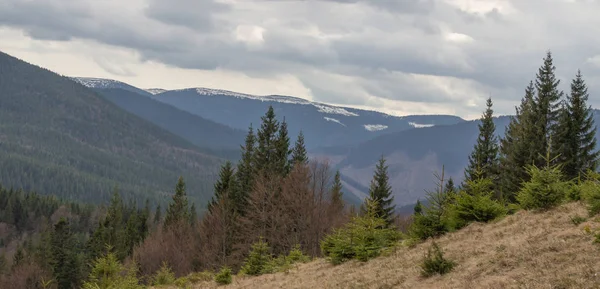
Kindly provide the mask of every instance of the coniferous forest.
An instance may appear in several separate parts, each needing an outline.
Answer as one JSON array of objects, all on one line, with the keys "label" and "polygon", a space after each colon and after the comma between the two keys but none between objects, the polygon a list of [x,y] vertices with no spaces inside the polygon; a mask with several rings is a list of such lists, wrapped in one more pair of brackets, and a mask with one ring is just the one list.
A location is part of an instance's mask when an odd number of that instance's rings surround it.
[{"label": "coniferous forest", "polygon": [[[524,89],[524,94],[502,138],[498,137],[494,121],[493,101],[489,97],[479,123],[479,134],[460,183],[446,177],[443,168],[436,174],[426,200],[418,201],[410,218],[403,218],[396,213],[385,156],[381,156],[373,174],[368,196],[360,207],[351,206],[343,201],[344,189],[340,174],[325,161],[308,157],[303,133],[289,136],[285,118],[278,117],[272,107],[267,110],[258,126],[249,125],[245,141],[240,147],[239,161],[223,163],[213,187],[214,195],[206,205],[193,202],[189,197],[184,176],[173,180],[170,202],[165,206],[124,198],[117,187],[113,190],[110,201],[100,207],[13,188],[0,188],[0,288],[143,288],[147,286],[174,285],[183,287],[197,281],[214,280],[221,285],[231,283],[232,275],[259,275],[286,271],[295,263],[307,262],[314,258],[324,258],[335,265],[351,260],[367,261],[387,253],[400,243],[417,243],[458,230],[474,222],[486,223],[521,210],[547,210],[565,202],[581,201],[588,205],[590,217],[600,212],[600,176],[597,172],[598,154],[591,108],[587,103],[589,97],[584,77],[580,71],[575,72],[567,92],[560,90],[561,83],[556,77],[552,54],[548,51],[535,77]],[[444,258],[442,249],[434,242],[422,266],[423,277],[450,272],[457,263]]]}]

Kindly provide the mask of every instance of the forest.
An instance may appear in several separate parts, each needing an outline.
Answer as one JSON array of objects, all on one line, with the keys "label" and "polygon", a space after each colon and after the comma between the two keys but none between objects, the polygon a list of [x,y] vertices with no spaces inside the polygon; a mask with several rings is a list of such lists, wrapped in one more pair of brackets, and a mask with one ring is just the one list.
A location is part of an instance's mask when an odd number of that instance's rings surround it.
[{"label": "forest", "polygon": [[[292,138],[288,133],[286,120],[279,121],[272,107],[262,116],[260,127],[249,126],[238,163],[225,162],[213,187],[214,194],[200,217],[194,202],[189,200],[184,177],[175,180],[167,208],[124,198],[116,187],[109,202],[99,207],[16,189],[0,188],[0,207],[5,208],[0,214],[0,288],[145,288],[149,286],[173,285],[184,287],[198,281],[213,280],[219,284],[230,284],[233,276],[252,276],[286,271],[295,263],[323,258],[336,265],[352,260],[367,261],[382,255],[399,244],[413,244],[436,238],[476,222],[489,222],[521,210],[547,210],[565,202],[580,201],[586,203],[591,217],[600,212],[600,176],[597,172],[598,156],[592,110],[587,103],[589,96],[583,75],[577,70],[567,93],[560,91],[551,52],[547,52],[534,80],[530,81],[502,139],[498,137],[494,123],[493,101],[489,97],[479,123],[479,135],[460,183],[445,177],[443,166],[425,200],[418,201],[411,216],[400,216],[395,211],[393,191],[389,183],[385,156],[381,156],[373,174],[368,196],[359,208],[343,202],[344,190],[340,175],[324,160],[308,159],[303,132]],[[443,250],[434,242],[420,269],[425,278],[453,270],[455,262],[444,257]]]}]

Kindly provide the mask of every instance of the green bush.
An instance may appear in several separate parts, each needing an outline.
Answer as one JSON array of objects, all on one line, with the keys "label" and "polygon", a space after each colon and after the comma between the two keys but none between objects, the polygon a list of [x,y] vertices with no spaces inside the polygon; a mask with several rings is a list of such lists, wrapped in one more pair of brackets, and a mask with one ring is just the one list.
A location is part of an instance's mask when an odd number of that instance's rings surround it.
[{"label": "green bush", "polygon": [[275,270],[272,265],[273,263],[272,256],[270,252],[271,250],[269,246],[261,237],[258,242],[253,244],[249,255],[245,261],[241,269],[241,273],[247,275],[251,275],[256,276],[258,275],[271,273]]},{"label": "green bush", "polygon": [[472,222],[488,222],[506,214],[507,212],[506,208],[498,202],[492,199],[493,193],[492,189],[493,184],[490,179],[485,178],[467,182],[469,190],[467,191],[461,191],[455,198],[453,204],[450,205],[450,209],[454,225],[456,229],[460,228]]},{"label": "green bush", "polygon": [[232,282],[232,271],[231,269],[227,267],[223,267],[215,276],[215,282],[222,285],[231,284]]},{"label": "green bush", "polygon": [[524,184],[523,187],[517,194],[517,199],[524,209],[540,209],[544,210],[549,209],[558,205],[565,199],[566,192],[569,190],[569,184],[561,180],[562,176],[561,169],[557,166],[551,167],[547,167],[540,169],[534,166],[529,166],[527,170],[532,179]]},{"label": "green bush", "polygon": [[577,226],[582,223],[586,221],[587,219],[578,215],[576,215],[569,218],[571,219],[571,220],[574,225]]},{"label": "green bush", "polygon": [[161,268],[158,270],[153,278],[152,284],[156,286],[165,285],[174,285],[176,281],[175,275],[174,274],[166,262],[163,262]]},{"label": "green bush", "polygon": [[114,253],[108,253],[106,256],[99,258],[95,261],[88,281],[84,282],[82,288],[87,289],[141,289],[145,288],[139,284],[139,280],[137,279],[135,267],[125,268],[118,260]]},{"label": "green bush", "polygon": [[366,261],[380,255],[384,249],[391,247],[400,239],[400,232],[392,228],[387,228],[385,220],[374,216],[368,213],[366,216],[353,218],[353,220],[341,228],[336,230],[325,238],[321,243],[321,248],[323,253],[332,264],[339,264],[352,259],[356,259],[362,261]]},{"label": "green bush", "polygon": [[310,261],[311,259],[310,257],[306,255],[302,252],[299,244],[296,244],[290,251],[286,259],[290,264],[299,263],[305,263]]},{"label": "green bush", "polygon": [[589,216],[593,216],[600,213],[600,185],[597,181],[593,180],[586,180],[579,185],[579,189],[581,192],[582,199],[586,202],[588,209]]},{"label": "green bush", "polygon": [[438,274],[443,275],[449,272],[453,269],[456,264],[455,262],[444,258],[442,250],[439,247],[436,242],[432,242],[432,244],[427,253],[421,265],[421,273],[423,277],[429,277]]}]

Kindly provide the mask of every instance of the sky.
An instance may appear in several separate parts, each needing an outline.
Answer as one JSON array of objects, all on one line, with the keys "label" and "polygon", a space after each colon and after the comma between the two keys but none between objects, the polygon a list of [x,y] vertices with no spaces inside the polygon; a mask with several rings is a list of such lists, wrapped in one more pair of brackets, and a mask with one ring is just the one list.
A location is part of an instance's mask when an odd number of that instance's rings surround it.
[{"label": "sky", "polygon": [[591,106],[600,107],[600,49],[600,31],[600,0],[189,0],[0,0],[0,50],[63,75],[107,78],[119,80],[141,88],[171,88],[208,87],[261,95],[274,94],[289,95],[325,103],[380,111],[395,115],[422,114],[454,114],[469,120],[480,117],[488,97],[493,98],[496,115],[513,114],[528,83],[532,80],[548,51],[552,52],[561,89],[568,93],[570,81],[580,69],[589,88]]}]

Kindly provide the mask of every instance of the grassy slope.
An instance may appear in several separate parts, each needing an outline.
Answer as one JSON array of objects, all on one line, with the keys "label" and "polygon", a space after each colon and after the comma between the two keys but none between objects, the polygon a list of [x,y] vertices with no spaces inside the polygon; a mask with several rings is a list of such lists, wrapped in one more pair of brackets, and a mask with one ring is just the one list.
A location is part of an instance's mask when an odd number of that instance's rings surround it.
[{"label": "grassy slope", "polygon": [[545,213],[535,213],[522,211],[491,224],[472,224],[463,230],[441,237],[438,242],[445,253],[445,257],[455,260],[458,264],[454,271],[444,276],[433,277],[425,279],[420,276],[419,265],[431,242],[420,244],[413,248],[402,247],[390,256],[381,257],[366,263],[351,262],[334,267],[322,259],[301,265],[288,273],[281,273],[249,278],[234,278],[233,284],[226,286],[216,286],[215,282],[198,284],[194,288],[441,288],[600,288],[600,262],[599,245],[593,243],[594,235],[585,232],[584,227],[589,226],[592,231],[600,229],[600,218],[589,220],[575,227],[570,218],[575,215],[587,216],[587,212],[583,204],[571,203]]}]

